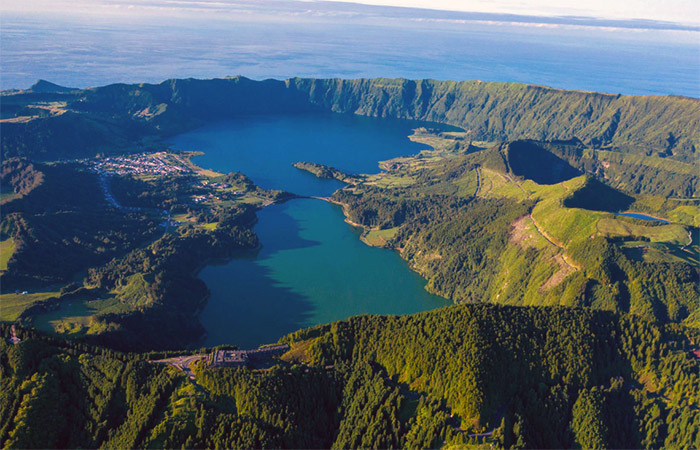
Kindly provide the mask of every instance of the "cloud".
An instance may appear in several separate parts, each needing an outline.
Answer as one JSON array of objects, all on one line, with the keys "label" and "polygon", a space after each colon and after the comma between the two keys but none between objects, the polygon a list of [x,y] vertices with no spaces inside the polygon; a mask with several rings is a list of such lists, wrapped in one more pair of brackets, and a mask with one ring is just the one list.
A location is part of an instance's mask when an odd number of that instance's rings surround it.
[{"label": "cloud", "polygon": [[[683,24],[700,25],[700,3],[696,0],[584,0],[531,0],[526,2],[513,0],[354,0],[353,3],[372,5],[419,8],[467,12],[480,12],[506,14],[517,14],[535,16],[580,16],[594,18],[624,20],[634,20],[638,19],[673,22]],[[333,2],[341,2],[347,0],[322,0]]]},{"label": "cloud", "polygon": [[245,17],[271,21],[298,20],[374,21],[383,20],[414,20],[418,19],[472,22],[492,22],[531,24],[637,29],[654,29],[700,31],[700,22],[693,23],[688,20],[700,20],[700,0],[670,0],[663,2],[644,0],[536,0],[525,2],[510,0],[358,0],[354,2],[344,2],[338,0],[134,0],[25,0],[21,2],[0,2],[0,10],[26,14],[39,13],[57,13],[67,16],[90,15],[103,17],[127,17],[135,19],[150,16],[189,18],[208,17],[214,20],[225,20]]}]

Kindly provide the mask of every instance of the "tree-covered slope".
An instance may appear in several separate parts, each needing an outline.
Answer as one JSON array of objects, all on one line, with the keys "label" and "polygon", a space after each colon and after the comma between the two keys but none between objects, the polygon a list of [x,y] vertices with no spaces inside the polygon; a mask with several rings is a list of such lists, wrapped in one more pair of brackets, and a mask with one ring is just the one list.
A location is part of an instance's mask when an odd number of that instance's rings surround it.
[{"label": "tree-covered slope", "polygon": [[[145,176],[96,173],[95,165],[99,160],[65,163],[31,163],[25,160],[11,159],[3,161],[0,182],[3,191],[0,236],[4,264],[0,273],[0,320],[19,323],[123,349],[181,348],[197,340],[205,332],[195,315],[208,296],[207,286],[195,276],[199,267],[208,259],[226,257],[236,249],[257,247],[257,238],[250,228],[255,219],[254,205],[283,199],[285,194],[278,191],[264,191],[240,173],[199,175],[199,168],[190,164],[184,155],[162,154],[118,160],[118,165],[143,164],[148,167],[160,160],[162,173]],[[210,202],[196,203],[192,198],[207,198]],[[175,170],[183,165],[191,168],[181,173]]]},{"label": "tree-covered slope", "polygon": [[[494,436],[500,445],[530,448],[609,447],[618,448],[660,446],[690,445],[698,439],[698,413],[694,389],[698,360],[674,345],[687,341],[670,328],[664,329],[643,320],[587,310],[560,308],[518,308],[481,305],[447,307],[436,311],[401,317],[359,317],[300,332],[287,338],[291,342],[303,342],[307,359],[316,364],[366,363],[385,372],[388,382],[400,387],[402,393],[416,392],[443,402],[450,419],[443,415],[444,426],[451,425],[456,430],[498,429]],[[686,429],[681,432],[678,424],[668,423],[665,438],[659,418],[664,417],[674,420],[682,416]],[[578,411],[589,407],[589,396],[598,397],[598,410]],[[388,423],[376,418],[378,429],[389,429]],[[353,446],[354,441],[345,441],[340,447]],[[655,383],[663,379],[668,385],[664,388]],[[664,394],[665,389],[676,389],[676,394]],[[644,411],[651,408],[659,413],[654,416]],[[364,400],[356,398],[356,406]]]},{"label": "tree-covered slope", "polygon": [[651,151],[675,156],[679,160],[691,162],[696,159],[695,152],[700,143],[696,131],[700,126],[700,102],[696,99],[677,97],[643,96],[627,96],[575,91],[569,91],[516,83],[503,83],[472,81],[453,82],[428,80],[416,81],[400,79],[332,80],[291,79],[287,84],[309,95],[310,102],[336,112],[385,117],[406,118],[452,124],[464,128],[472,139],[501,141],[518,139],[567,140],[575,137],[594,147],[612,146],[637,153]]},{"label": "tree-covered slope", "polygon": [[[560,140],[576,138],[595,148],[608,147],[641,155],[660,155],[681,161],[694,162],[699,141],[696,132],[700,124],[700,101],[691,98],[650,96],[627,96],[563,90],[515,83],[460,82],[427,80],[383,79],[344,80],[336,79],[302,79],[253,81],[242,77],[211,80],[169,80],[160,84],[114,85],[74,92],[67,98],[65,109],[91,117],[100,116],[101,122],[89,123],[85,117],[80,129],[93,138],[89,142],[94,146],[99,139],[109,137],[109,120],[119,120],[125,126],[148,125],[142,134],[178,132],[202,120],[231,118],[238,115],[295,112],[317,110],[385,117],[406,118],[446,123],[462,127],[476,140],[513,140],[517,139]],[[35,121],[3,123],[3,154],[49,158],[47,147],[59,152],[52,141],[44,140],[29,148],[18,140],[30,130],[33,136],[51,135],[60,140],[62,136],[52,131],[59,125],[67,130],[73,129],[60,123],[71,117],[57,115],[46,119],[39,125]],[[34,103],[36,94],[19,94],[6,98],[5,103],[16,104],[18,96]]]},{"label": "tree-covered slope", "polygon": [[700,445],[700,415],[697,391],[699,361],[690,352],[699,336],[679,326],[663,326],[630,316],[568,308],[522,308],[487,305],[461,305],[409,316],[364,316],[296,332],[284,339],[293,348],[269,369],[214,369],[198,366],[194,383],[175,369],[147,361],[162,358],[163,354],[123,354],[97,347],[49,337],[18,327],[19,345],[7,344],[11,327],[0,323],[0,445],[6,448],[434,448],[482,444],[508,448],[688,448]]},{"label": "tree-covered slope", "polygon": [[12,193],[3,203],[0,237],[14,239],[15,249],[8,262],[7,270],[1,274],[3,293],[17,289],[25,290],[29,287],[66,282],[78,272],[91,266],[105,263],[114,257],[148,241],[158,234],[157,221],[140,211],[119,211],[107,203],[96,174],[85,171],[73,164],[50,165],[14,159],[3,160],[0,185]]},{"label": "tree-covered slope", "polygon": [[110,153],[143,150],[141,138],[156,134],[147,125],[131,118],[121,116],[113,118],[97,114],[90,114],[68,111],[58,115],[34,116],[25,121],[0,121],[2,152],[3,159],[16,157],[27,158],[37,161],[51,161],[89,157],[93,157],[102,153]]}]

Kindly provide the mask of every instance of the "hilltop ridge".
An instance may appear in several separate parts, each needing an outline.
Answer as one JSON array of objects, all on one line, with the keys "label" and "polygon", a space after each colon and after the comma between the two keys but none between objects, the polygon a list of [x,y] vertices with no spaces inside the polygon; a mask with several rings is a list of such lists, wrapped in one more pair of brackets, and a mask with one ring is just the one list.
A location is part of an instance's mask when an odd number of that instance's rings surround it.
[{"label": "hilltop ridge", "polygon": [[[448,81],[392,79],[300,79],[254,81],[243,77],[207,80],[185,79],[167,80],[159,84],[116,84],[71,92],[64,108],[82,116],[101,117],[102,126],[83,124],[90,129],[103,129],[111,121],[118,120],[130,127],[146,126],[142,133],[159,135],[180,132],[206,120],[230,118],[245,114],[288,113],[319,111],[421,120],[450,124],[464,128],[474,140],[513,140],[517,139],[560,140],[578,139],[586,145],[645,156],[659,156],[687,163],[695,163],[700,139],[693,131],[700,128],[700,100],[685,97],[637,96],[570,91],[526,84],[471,81]],[[3,124],[3,156],[41,155],[47,159],[53,152],[51,141],[41,140],[28,149],[19,148],[12,138],[32,124]],[[5,101],[10,105],[23,100],[20,93]],[[50,117],[43,119],[49,122],[58,120]]]},{"label": "hilltop ridge", "polygon": [[46,80],[40,79],[28,89],[30,91],[36,93],[64,93],[71,92],[77,90],[76,88],[64,87]]}]

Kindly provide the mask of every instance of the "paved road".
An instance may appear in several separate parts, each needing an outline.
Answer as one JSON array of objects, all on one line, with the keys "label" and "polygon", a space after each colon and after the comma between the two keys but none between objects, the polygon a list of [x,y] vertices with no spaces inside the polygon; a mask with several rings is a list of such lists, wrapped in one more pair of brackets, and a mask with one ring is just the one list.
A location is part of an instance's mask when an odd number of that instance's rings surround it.
[{"label": "paved road", "polygon": [[166,359],[150,361],[151,363],[158,364],[166,364],[176,368],[186,374],[192,380],[196,377],[191,367],[194,362],[207,358],[207,354],[198,354],[196,355],[191,355]]}]

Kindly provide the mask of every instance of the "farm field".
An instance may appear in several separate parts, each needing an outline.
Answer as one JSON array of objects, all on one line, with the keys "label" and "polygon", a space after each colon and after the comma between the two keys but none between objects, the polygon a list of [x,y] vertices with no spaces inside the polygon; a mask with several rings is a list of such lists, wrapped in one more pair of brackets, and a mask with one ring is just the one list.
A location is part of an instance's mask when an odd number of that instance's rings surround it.
[{"label": "farm field", "polygon": [[99,300],[87,300],[65,301],[56,310],[35,316],[33,320],[34,326],[38,329],[47,332],[68,335],[84,334],[85,333],[92,334],[104,331],[103,327],[97,325],[95,315],[102,313],[114,313],[116,314],[128,311],[128,307],[120,302],[115,298],[110,298]]},{"label": "farm field", "polygon": [[9,238],[0,242],[0,272],[7,270],[7,266],[8,262],[15,250],[15,244],[13,238]]},{"label": "farm field", "polygon": [[35,293],[28,293],[24,294],[20,293],[6,293],[0,295],[0,321],[15,321],[22,312],[37,302],[58,296],[59,292],[39,292]]}]

